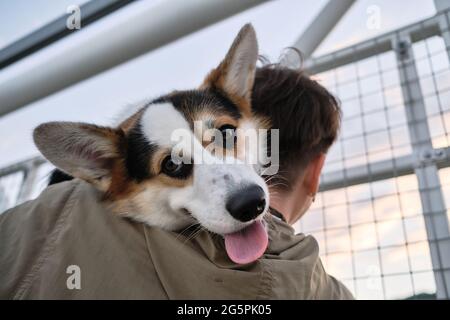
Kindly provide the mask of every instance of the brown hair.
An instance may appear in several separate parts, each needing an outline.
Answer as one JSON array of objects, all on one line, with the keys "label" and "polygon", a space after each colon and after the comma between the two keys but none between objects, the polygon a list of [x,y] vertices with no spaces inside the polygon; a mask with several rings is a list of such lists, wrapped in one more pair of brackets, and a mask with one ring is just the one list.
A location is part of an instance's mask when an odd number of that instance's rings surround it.
[{"label": "brown hair", "polygon": [[252,106],[256,115],[262,115],[271,119],[271,129],[279,129],[279,173],[268,183],[279,189],[289,188],[297,174],[313,159],[321,153],[326,153],[337,137],[340,128],[341,112],[338,100],[325,88],[300,69],[293,69],[277,64],[269,64],[257,69],[252,96]]}]

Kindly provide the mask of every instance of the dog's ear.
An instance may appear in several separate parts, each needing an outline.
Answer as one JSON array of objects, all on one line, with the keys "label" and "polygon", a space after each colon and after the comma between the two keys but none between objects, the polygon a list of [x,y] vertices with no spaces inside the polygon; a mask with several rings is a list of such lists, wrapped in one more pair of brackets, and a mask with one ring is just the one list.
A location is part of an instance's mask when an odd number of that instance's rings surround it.
[{"label": "dog's ear", "polygon": [[109,179],[114,166],[121,156],[119,151],[119,147],[124,138],[122,131],[110,128],[81,123],[69,122],[49,122],[41,125],[36,128],[33,133],[34,142],[43,155],[54,165],[69,175],[85,180],[95,185],[101,189],[107,188],[105,184]]},{"label": "dog's ear", "polygon": [[251,24],[246,24],[240,31],[234,41],[225,58],[218,67],[212,70],[206,78],[201,88],[216,88],[226,93],[232,101],[238,105],[238,107],[243,108],[248,112],[250,111],[250,99],[254,81],[256,64],[258,56],[258,45],[255,31]]}]

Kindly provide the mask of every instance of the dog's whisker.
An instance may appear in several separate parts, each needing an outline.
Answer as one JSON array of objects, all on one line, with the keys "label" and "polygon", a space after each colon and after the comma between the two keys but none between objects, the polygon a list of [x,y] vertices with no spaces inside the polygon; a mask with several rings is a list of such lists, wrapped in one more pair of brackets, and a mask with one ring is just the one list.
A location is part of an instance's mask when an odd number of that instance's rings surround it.
[{"label": "dog's whisker", "polygon": [[[287,170],[279,170],[273,175],[280,175],[278,174],[288,173]],[[271,168],[267,168],[260,174],[263,175]]]},{"label": "dog's whisker", "polygon": [[186,233],[192,228],[197,225],[201,225],[197,222],[195,222],[191,224],[185,228],[180,232],[178,234],[176,238],[178,240],[181,236],[185,236]]},{"label": "dog's whisker", "polygon": [[198,236],[200,232],[204,230],[203,226],[202,226],[199,224],[198,224],[192,233],[187,237],[183,243],[184,244],[192,240],[197,236]]},{"label": "dog's whisker", "polygon": [[270,187],[273,187],[275,185],[281,184],[285,186],[288,186],[288,183],[282,181],[276,180],[275,181],[275,182],[271,184],[270,183]]},{"label": "dog's whisker", "polygon": [[190,240],[193,240],[200,235],[201,232],[207,230],[205,229],[203,227],[198,230],[196,232],[192,237]]},{"label": "dog's whisker", "polygon": [[275,180],[277,180],[282,181],[287,183],[289,182],[287,178],[280,176],[271,176],[267,178],[266,177],[264,178],[265,182],[269,182]]},{"label": "dog's whisker", "polygon": [[270,183],[270,182],[275,180],[276,181],[289,183],[289,181],[287,179],[273,176],[272,176],[268,178],[264,178],[264,180],[266,183]]}]

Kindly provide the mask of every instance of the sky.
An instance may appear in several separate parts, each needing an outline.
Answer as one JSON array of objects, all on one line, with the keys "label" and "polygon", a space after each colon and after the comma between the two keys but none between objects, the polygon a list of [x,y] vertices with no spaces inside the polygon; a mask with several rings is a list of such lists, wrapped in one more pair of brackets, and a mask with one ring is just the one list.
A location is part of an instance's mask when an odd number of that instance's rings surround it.
[{"label": "sky", "polygon": [[0,30],[0,48],[1,48],[18,40],[24,36],[48,23],[54,19],[59,17],[66,12],[66,8],[72,4],[81,5],[89,0],[60,0],[56,1],[48,0],[37,0],[33,1],[25,0],[18,0],[16,1],[0,1],[0,15],[2,23]]}]

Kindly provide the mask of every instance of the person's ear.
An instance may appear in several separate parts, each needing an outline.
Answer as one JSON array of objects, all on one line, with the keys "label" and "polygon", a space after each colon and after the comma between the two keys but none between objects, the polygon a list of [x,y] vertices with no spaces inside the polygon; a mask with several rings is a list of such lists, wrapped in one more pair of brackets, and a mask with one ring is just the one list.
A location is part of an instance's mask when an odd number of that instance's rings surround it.
[{"label": "person's ear", "polygon": [[244,112],[250,113],[250,99],[255,76],[256,64],[258,56],[258,45],[255,31],[251,24],[246,24],[240,31],[236,37],[227,54],[223,61],[216,68],[211,71],[202,84],[201,88],[208,88],[217,89],[223,92]]},{"label": "person's ear", "polygon": [[324,153],[320,153],[319,155],[314,158],[309,164],[307,168],[304,182],[308,193],[310,195],[314,198],[314,197],[318,191],[319,187],[320,177],[321,173],[325,160],[326,156]]},{"label": "person's ear", "polygon": [[64,172],[74,177],[82,179],[91,183],[101,189],[108,188],[108,184],[110,180],[113,167],[121,157],[120,146],[123,140],[123,133],[121,130],[81,123],[69,122],[51,122],[42,124],[35,129],[33,133],[34,142],[43,155],[53,164]]}]

